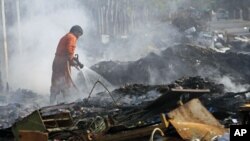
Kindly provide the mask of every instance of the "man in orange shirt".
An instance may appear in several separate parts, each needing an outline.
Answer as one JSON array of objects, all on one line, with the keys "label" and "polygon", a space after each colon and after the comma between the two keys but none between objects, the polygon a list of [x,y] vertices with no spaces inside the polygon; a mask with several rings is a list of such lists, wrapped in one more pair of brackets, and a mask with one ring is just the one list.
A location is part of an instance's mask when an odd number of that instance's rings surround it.
[{"label": "man in orange shirt", "polygon": [[75,25],[69,30],[71,31],[61,38],[57,47],[52,67],[52,75],[50,93],[50,102],[51,104],[55,104],[56,100],[56,96],[57,96],[61,93],[62,93],[64,98],[68,98],[70,94],[70,90],[71,90],[73,85],[74,85],[71,78],[71,66],[73,66],[77,65],[74,60],[74,56],[76,45],[76,43],[79,37],[83,34],[83,30],[82,29],[79,25]]}]

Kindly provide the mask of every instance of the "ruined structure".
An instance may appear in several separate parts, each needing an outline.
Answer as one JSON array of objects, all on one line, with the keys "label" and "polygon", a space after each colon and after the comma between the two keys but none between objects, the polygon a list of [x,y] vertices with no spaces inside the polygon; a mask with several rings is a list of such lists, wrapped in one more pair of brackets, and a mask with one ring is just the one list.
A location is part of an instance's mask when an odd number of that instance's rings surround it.
[{"label": "ruined structure", "polygon": [[244,84],[250,83],[249,76],[250,76],[249,71],[249,55],[238,53],[229,52],[227,53],[223,53],[217,52],[209,48],[203,48],[196,46],[181,44],[182,45],[173,46],[168,48],[164,50],[159,54],[152,53],[143,58],[136,61],[130,62],[115,62],[111,61],[101,62],[91,67],[94,70],[100,74],[114,85],[122,85],[128,83],[135,83],[158,84],[166,82],[170,82],[181,77],[186,76],[193,76],[198,74],[204,77],[211,77],[211,78],[227,76],[230,77],[237,82],[241,82]]},{"label": "ruined structure", "polygon": [[[162,129],[162,136],[166,135],[167,138],[184,139],[190,139],[194,137],[194,132],[201,134],[195,138],[199,138],[204,137],[205,130],[200,127],[210,128],[214,131],[206,135],[207,141],[218,135],[222,135],[227,132],[226,128],[236,120],[238,124],[243,122],[239,113],[238,113],[240,106],[244,104],[247,100],[247,95],[248,91],[238,93],[224,92],[224,86],[199,77],[189,77],[180,79],[168,85],[137,85],[139,84],[130,85],[117,89],[108,94],[106,91],[77,102],[66,104],[61,104],[40,108],[34,108],[35,111],[31,112],[27,116],[17,120],[8,128],[1,129],[0,139],[9,140],[14,138],[21,140],[31,135],[38,134],[42,140],[42,136],[48,139],[65,139],[74,141],[79,140],[86,141],[91,140],[95,141],[104,140],[136,140],[140,139],[144,140],[148,138],[153,130],[157,128]],[[191,131],[183,132],[182,128],[189,126]],[[192,111],[192,113],[183,113],[183,110]],[[6,110],[9,106],[1,107]],[[15,113],[21,112],[23,110],[19,110]],[[45,136],[40,133],[47,133]],[[192,109],[196,107],[200,110]],[[199,98],[200,100],[195,99],[193,98]],[[22,108],[22,105],[17,106]],[[22,137],[19,136],[21,133]]]}]

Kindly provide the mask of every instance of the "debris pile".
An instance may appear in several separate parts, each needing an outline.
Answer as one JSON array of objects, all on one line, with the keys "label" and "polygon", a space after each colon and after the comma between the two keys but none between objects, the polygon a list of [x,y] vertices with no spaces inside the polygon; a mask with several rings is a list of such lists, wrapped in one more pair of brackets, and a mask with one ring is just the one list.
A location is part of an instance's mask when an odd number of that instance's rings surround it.
[{"label": "debris pile", "polygon": [[[85,141],[90,140],[98,141],[101,140],[138,140],[144,138],[148,139],[153,130],[161,130],[163,134],[167,133],[168,137],[173,137],[179,139],[190,139],[194,133],[199,133],[198,139],[207,132],[200,127],[205,127],[214,131],[205,136],[209,139],[218,135],[224,135],[227,131],[222,125],[228,124],[228,120],[232,115],[239,120],[240,120],[237,110],[247,99],[246,95],[249,91],[238,93],[232,93],[224,92],[224,85],[214,83],[213,81],[196,76],[197,77],[184,77],[179,79],[168,85],[149,85],[135,84],[129,85],[116,89],[110,93],[106,92],[99,93],[89,98],[85,98],[80,101],[67,104],[62,104],[36,109],[35,107],[33,112],[25,118],[17,120],[11,127],[13,132],[12,137],[18,137],[18,131],[25,131],[36,130],[44,133],[48,133],[48,138],[61,140],[65,139],[73,141],[80,138]],[[184,133],[181,129],[189,125],[191,130]],[[179,110],[184,110],[192,111],[179,115]],[[193,111],[194,107],[200,107],[200,114],[196,109]],[[1,130],[6,133],[10,128]],[[202,117],[203,113],[208,119]],[[174,117],[185,117],[179,119]],[[237,101],[235,97],[240,97]],[[202,104],[197,98],[201,99]],[[219,111],[220,115],[215,114]],[[36,126],[32,123],[37,122]],[[198,121],[194,120],[200,118]],[[1,135],[1,138],[5,137]],[[223,113],[222,111],[228,112]],[[215,116],[214,118],[211,113]],[[216,118],[220,121],[219,123]]]},{"label": "debris pile", "polygon": [[184,76],[195,76],[198,74],[199,76],[213,78],[222,78],[222,76],[227,76],[231,78],[236,82],[244,84],[249,84],[250,72],[249,73],[250,61],[249,63],[250,56],[246,54],[240,54],[231,52],[221,53],[208,48],[203,48],[191,45],[183,44],[168,47],[159,54],[152,53],[143,58],[136,61],[126,62],[115,62],[113,61],[101,62],[91,67],[95,71],[101,75],[110,82],[114,85],[133,84],[133,83],[144,84],[162,84],[171,82]]},{"label": "debris pile", "polygon": [[[33,111],[45,105],[46,105],[45,98],[42,96],[37,94],[30,90],[24,89],[19,89],[15,91],[13,91],[4,96],[4,100],[5,99],[1,104],[0,109],[1,112],[0,117],[0,129],[9,127],[15,122],[25,117],[31,113]],[[8,103],[7,105],[5,104]]]}]

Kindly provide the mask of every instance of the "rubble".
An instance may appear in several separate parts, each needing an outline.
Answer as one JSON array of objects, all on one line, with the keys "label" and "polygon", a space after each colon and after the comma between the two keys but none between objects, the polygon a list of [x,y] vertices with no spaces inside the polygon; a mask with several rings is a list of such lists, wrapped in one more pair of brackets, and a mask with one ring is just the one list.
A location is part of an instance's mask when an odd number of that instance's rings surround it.
[{"label": "rubble", "polygon": [[[200,140],[211,141],[230,140],[228,128],[232,125],[250,124],[250,70],[250,38],[249,15],[250,9],[242,3],[225,3],[199,1],[159,1],[155,2],[145,1],[144,3],[124,0],[119,2],[111,0],[104,1],[94,0],[96,1],[87,0],[85,3],[77,2],[80,6],[54,3],[57,8],[47,7],[55,13],[48,18],[49,11],[40,13],[35,6],[35,14],[31,14],[35,3],[31,6],[17,2],[16,7],[17,12],[14,16],[10,12],[6,12],[7,30],[8,40],[4,38],[4,45],[10,45],[10,50],[5,46],[3,67],[4,73],[0,75],[0,141],[66,141],[135,141],[156,140]],[[22,38],[23,42],[35,40],[23,46],[19,51],[15,51],[15,45],[21,46],[20,35],[10,32],[8,28],[24,31],[34,25],[33,17],[52,19],[60,14],[60,10],[54,11],[54,9],[62,8],[64,13],[84,12],[89,11],[87,16],[81,16],[86,21],[93,21],[93,27],[86,26],[86,31],[90,35],[83,43],[87,48],[79,52],[85,54],[84,56],[87,66],[91,63],[101,60],[118,59],[119,61],[104,61],[94,65],[90,69],[85,66],[78,74],[72,76],[73,84],[77,90],[77,94],[70,97],[71,103],[59,103],[55,105],[48,105],[48,99],[30,90],[21,89],[11,92],[8,81],[15,81],[15,77],[31,69],[25,69],[17,73],[11,69],[20,67],[19,61],[30,64],[21,68],[28,68],[33,61],[25,61],[38,56],[42,52],[26,52],[33,46],[47,45],[30,37]],[[10,4],[2,2],[3,17],[3,28],[5,28],[4,6],[11,9]],[[44,73],[43,69],[36,68],[32,73]],[[47,20],[43,20],[48,28],[56,26],[47,24]],[[18,19],[8,25],[9,21],[16,17]],[[51,3],[41,7],[54,6]],[[100,87],[96,86],[97,82],[101,83]],[[21,51],[30,55],[22,55]],[[241,19],[239,20],[231,19],[232,17]],[[38,39],[48,39],[42,36]],[[120,62],[122,60],[130,60],[126,62]],[[116,89],[109,89],[114,85]],[[3,85],[6,80],[6,89]],[[40,1],[38,6],[44,4]],[[20,20],[25,22],[20,25]],[[103,86],[106,91],[101,91]]]},{"label": "rubble", "polygon": [[152,53],[143,58],[135,61],[127,62],[120,63],[120,62],[111,61],[101,62],[91,67],[95,71],[101,75],[110,82],[114,85],[120,85],[137,83],[138,84],[160,84],[173,81],[181,77],[186,76],[195,76],[198,74],[202,77],[216,78],[220,78],[223,76],[227,76],[232,78],[236,82],[244,84],[249,84],[250,80],[247,78],[250,78],[249,68],[250,64],[249,62],[250,56],[246,54],[240,54],[232,52],[220,53],[208,48],[203,48],[187,44],[181,44],[179,45],[171,46],[164,50],[159,54]]},{"label": "rubble", "polygon": [[42,96],[37,94],[30,90],[24,89],[18,89],[15,91],[11,91],[2,97],[4,97],[4,99],[1,103],[0,110],[2,114],[0,116],[0,129],[5,128],[9,128],[14,122],[23,118],[30,114],[33,111],[45,105],[46,105],[45,98]]},{"label": "rubble", "polygon": [[[206,126],[208,128],[212,128],[214,132],[209,136],[206,137],[210,139],[218,135],[222,136],[227,132],[222,125],[228,127],[229,122],[227,120],[233,116],[240,122],[240,116],[237,110],[247,99],[246,95],[249,91],[237,93],[229,92],[224,92],[224,84],[217,84],[210,80],[199,77],[184,77],[166,85],[150,85],[134,84],[125,86],[114,90],[109,95],[105,92],[98,93],[90,98],[85,98],[80,101],[67,104],[62,104],[35,109],[32,113],[25,117],[16,121],[12,126],[12,132],[13,130],[16,137],[19,130],[30,130],[31,121],[35,119],[39,126],[45,124],[45,127],[32,126],[32,130],[34,128],[39,129],[40,132],[48,132],[49,138],[66,139],[83,137],[87,140],[106,140],[108,141],[113,139],[122,140],[121,136],[128,140],[134,139],[141,135],[140,137],[148,140],[151,133],[154,129],[158,128],[164,132],[167,137],[190,139],[190,136],[185,136],[179,130],[188,124],[192,130],[196,130],[202,134],[204,133],[200,127]],[[199,98],[202,103],[208,110],[205,114],[214,114],[206,117],[215,120],[209,123],[220,125],[219,128],[212,127],[207,123],[208,121],[200,123],[193,123],[189,120],[197,119],[191,117],[199,115],[195,113],[191,116],[183,116],[187,118],[179,126],[172,113],[181,104],[185,105],[197,98]],[[13,134],[10,133],[10,128],[6,128],[1,130],[10,134],[9,138],[13,138]],[[199,106],[187,106],[192,109]],[[0,139],[6,137],[0,134]],[[237,101],[234,97],[240,97]],[[114,98],[114,102],[110,96],[110,95]],[[41,118],[36,118],[38,114]],[[184,134],[192,134],[188,132]],[[60,123],[57,126],[56,122]],[[171,126],[167,123],[170,122]],[[228,113],[223,113],[224,111]]]}]

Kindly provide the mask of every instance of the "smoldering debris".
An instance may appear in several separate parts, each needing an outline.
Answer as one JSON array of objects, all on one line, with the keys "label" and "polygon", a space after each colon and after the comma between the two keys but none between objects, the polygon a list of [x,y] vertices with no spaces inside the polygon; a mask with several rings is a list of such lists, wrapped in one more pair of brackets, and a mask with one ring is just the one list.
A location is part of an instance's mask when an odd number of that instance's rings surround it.
[{"label": "smoldering debris", "polygon": [[[33,107],[33,111],[30,110],[25,112],[26,117],[21,117],[23,110],[22,105],[18,104],[9,105],[1,107],[1,111],[3,110],[7,113],[0,116],[7,116],[0,119],[5,119],[10,118],[12,121],[2,121],[0,122],[11,126],[15,121],[15,126],[12,127],[18,126],[19,122],[30,121],[28,120],[21,120],[29,117],[31,113],[34,114],[34,110],[38,110],[42,117],[57,118],[51,115],[63,113],[70,113],[74,125],[82,131],[89,130],[94,133],[102,132],[109,133],[116,133],[125,130],[148,126],[160,122],[159,114],[163,113],[167,113],[179,106],[179,102],[185,103],[195,98],[199,98],[208,110],[210,112],[220,121],[220,123],[227,126],[232,123],[236,124],[240,122],[240,116],[238,112],[239,107],[247,101],[247,95],[248,91],[236,93],[228,92],[224,92],[224,84],[219,84],[207,78],[197,77],[184,77],[175,81],[170,84],[158,85],[154,85],[132,84],[116,89],[109,94],[106,92],[101,92],[89,98],[85,98],[80,101],[67,104],[62,104],[41,108]],[[107,126],[104,128],[101,123],[105,121],[108,118],[112,125],[116,127],[106,131]],[[6,128],[10,126],[3,126],[0,128]],[[8,112],[14,109],[16,111]],[[48,129],[52,123],[50,123]],[[96,125],[92,125],[94,122]],[[17,117],[12,119],[12,117]],[[58,135],[60,135],[60,131]]]},{"label": "smoldering debris", "polygon": [[[182,44],[170,47],[157,54],[152,52],[147,56],[136,61],[124,62],[116,62],[112,61],[106,62],[102,62],[91,67],[111,83],[117,85],[124,85],[110,92],[101,92],[93,94],[90,98],[85,98],[69,104],[61,104],[43,108],[48,100],[32,91],[20,89],[10,94],[6,99],[12,99],[12,103],[1,107],[0,108],[2,112],[0,123],[1,132],[7,132],[17,124],[33,114],[37,111],[41,112],[44,117],[53,114],[69,113],[72,118],[72,124],[82,131],[91,129],[91,133],[99,132],[110,133],[118,133],[125,130],[129,130],[144,127],[148,127],[149,125],[159,123],[161,119],[158,117],[162,113],[168,113],[180,105],[180,103],[185,103],[195,98],[199,98],[208,111],[226,127],[232,124],[238,124],[242,123],[239,111],[239,107],[247,102],[249,91],[249,86],[245,86],[237,91],[230,92],[225,83],[214,78],[221,78],[226,77],[231,79],[223,79],[241,83],[249,83],[249,59],[249,55],[230,52],[223,53],[217,52],[209,48],[203,48],[188,44]],[[110,119],[115,128],[103,128],[102,124],[106,119]],[[98,124],[99,129],[92,127],[93,123]],[[9,138],[14,138],[12,132]],[[0,140],[5,135],[0,135]],[[194,76],[199,73],[202,76]],[[172,131],[176,136],[176,131]],[[53,119],[45,119],[49,121]]]},{"label": "smoldering debris", "polygon": [[159,84],[168,83],[177,79],[184,76],[195,76],[198,74],[203,77],[218,78],[222,78],[223,76],[227,76],[231,78],[236,82],[246,84],[250,82],[249,78],[250,78],[249,68],[250,64],[249,60],[250,56],[246,54],[241,54],[230,52],[223,53],[217,52],[209,48],[203,48],[193,45],[183,44],[168,47],[159,54],[152,53],[141,59],[134,61],[123,63],[112,61],[101,62],[91,67],[95,71],[100,74],[106,79],[114,85],[118,85],[138,83],[147,84]]},{"label": "smoldering debris", "polygon": [[48,105],[48,101],[45,97],[45,96],[40,95],[30,90],[26,89],[18,89],[15,91],[11,91],[7,93],[7,91],[4,96],[3,94],[2,97],[4,97],[4,99],[0,104],[1,104],[0,109],[1,114],[0,117],[0,128],[6,128],[10,127],[13,123],[25,117],[31,113],[33,111],[42,107],[46,105]]}]

